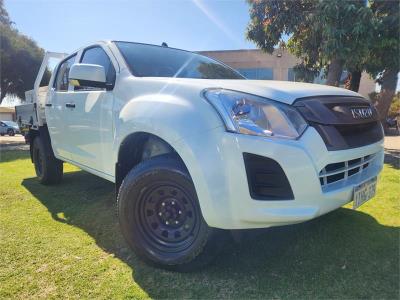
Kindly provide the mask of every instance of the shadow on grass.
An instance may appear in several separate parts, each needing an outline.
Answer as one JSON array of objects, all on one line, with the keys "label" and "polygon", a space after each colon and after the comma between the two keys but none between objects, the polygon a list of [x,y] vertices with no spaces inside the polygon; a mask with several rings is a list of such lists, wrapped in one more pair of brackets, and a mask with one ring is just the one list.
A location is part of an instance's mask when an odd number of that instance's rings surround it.
[{"label": "shadow on grass", "polygon": [[128,249],[120,234],[114,207],[114,185],[104,180],[84,172],[66,173],[62,185],[43,187],[34,178],[24,179],[23,186],[28,190],[46,207],[55,220],[80,228],[94,238],[98,246],[117,257],[131,267],[133,278],[151,298],[201,298],[205,299],[228,298],[397,298],[399,290],[399,232],[397,228],[380,225],[374,218],[364,213],[342,208],[321,218],[303,224],[262,230],[244,231],[241,243],[228,242],[223,251],[212,265],[196,273],[182,274],[155,269],[144,264]]},{"label": "shadow on grass", "polygon": [[0,147],[0,163],[11,162],[11,161],[20,160],[27,159],[25,158],[30,158],[30,154],[29,151],[16,149],[12,150],[8,150],[10,149],[4,147]]},{"label": "shadow on grass", "polygon": [[385,149],[385,154],[384,161],[385,163],[390,165],[397,170],[400,169],[400,152],[399,150],[395,150]]}]

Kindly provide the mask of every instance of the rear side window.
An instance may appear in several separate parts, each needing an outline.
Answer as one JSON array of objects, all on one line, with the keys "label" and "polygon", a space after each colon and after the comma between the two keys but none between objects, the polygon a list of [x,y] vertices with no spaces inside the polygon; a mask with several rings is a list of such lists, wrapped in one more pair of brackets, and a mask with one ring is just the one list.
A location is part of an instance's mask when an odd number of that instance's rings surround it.
[{"label": "rear side window", "polygon": [[81,59],[81,63],[90,64],[94,64],[103,66],[105,71],[106,77],[106,85],[111,88],[114,84],[116,75],[115,69],[110,59],[104,50],[100,47],[93,47],[85,50]]},{"label": "rear side window", "polygon": [[69,71],[76,58],[76,54],[75,54],[63,62],[61,64],[59,68],[58,67],[58,71],[55,82],[55,87],[56,91],[68,91],[69,77]]}]

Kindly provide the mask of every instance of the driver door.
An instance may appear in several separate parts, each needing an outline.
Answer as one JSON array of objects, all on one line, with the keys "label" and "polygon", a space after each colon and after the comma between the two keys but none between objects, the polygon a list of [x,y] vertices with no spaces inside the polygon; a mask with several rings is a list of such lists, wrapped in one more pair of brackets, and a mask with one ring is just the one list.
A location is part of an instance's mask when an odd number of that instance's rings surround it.
[{"label": "driver door", "polygon": [[68,130],[70,132],[71,142],[74,148],[72,152],[72,160],[80,165],[84,166],[102,173],[105,177],[110,176],[114,173],[114,164],[110,158],[111,156],[113,144],[113,113],[112,111],[114,99],[113,89],[116,75],[115,67],[105,50],[100,46],[95,46],[84,49],[79,63],[92,64],[103,66],[106,74],[106,88],[99,88],[88,86],[75,86],[73,93],[73,101],[74,107],[70,110],[68,115],[69,119]]}]

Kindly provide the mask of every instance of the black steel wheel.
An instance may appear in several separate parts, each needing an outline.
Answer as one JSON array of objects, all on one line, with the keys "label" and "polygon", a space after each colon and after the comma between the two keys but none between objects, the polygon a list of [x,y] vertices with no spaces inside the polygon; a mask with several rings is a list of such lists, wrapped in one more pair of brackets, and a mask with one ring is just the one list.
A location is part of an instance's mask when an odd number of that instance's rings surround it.
[{"label": "black steel wheel", "polygon": [[8,128],[7,133],[9,136],[14,136],[15,134],[14,130],[13,129],[9,129]]},{"label": "black steel wheel", "polygon": [[63,174],[63,162],[55,158],[51,151],[48,147],[44,142],[41,137],[37,136],[34,140],[31,147],[33,161],[35,169],[36,174],[39,180],[43,184],[55,184],[60,182],[62,178]]},{"label": "black steel wheel", "polygon": [[44,154],[40,146],[36,145],[35,145],[33,149],[33,158],[35,170],[36,174],[39,179],[43,177],[44,159]]},{"label": "black steel wheel", "polygon": [[221,231],[209,227],[203,219],[193,183],[184,165],[176,156],[162,155],[145,161],[136,166],[126,177],[120,187],[118,198],[118,214],[122,232],[129,245],[138,255],[147,261],[161,267],[178,271],[191,271],[209,263],[222,246]]},{"label": "black steel wheel", "polygon": [[189,247],[192,243],[199,230],[200,224],[200,214],[199,210],[190,199],[190,194],[181,187],[168,182],[157,182],[152,185],[143,193],[139,196],[138,200],[139,208],[136,212],[136,217],[142,226],[140,226],[144,238],[148,239],[148,243],[162,251],[169,252],[181,251]]}]

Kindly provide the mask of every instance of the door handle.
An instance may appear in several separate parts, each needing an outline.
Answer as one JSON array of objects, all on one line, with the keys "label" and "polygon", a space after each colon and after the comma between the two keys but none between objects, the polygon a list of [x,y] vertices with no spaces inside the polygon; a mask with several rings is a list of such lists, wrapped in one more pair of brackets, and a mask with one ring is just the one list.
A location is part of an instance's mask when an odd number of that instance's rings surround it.
[{"label": "door handle", "polygon": [[73,103],[66,103],[65,106],[69,108],[75,108],[75,104]]}]

